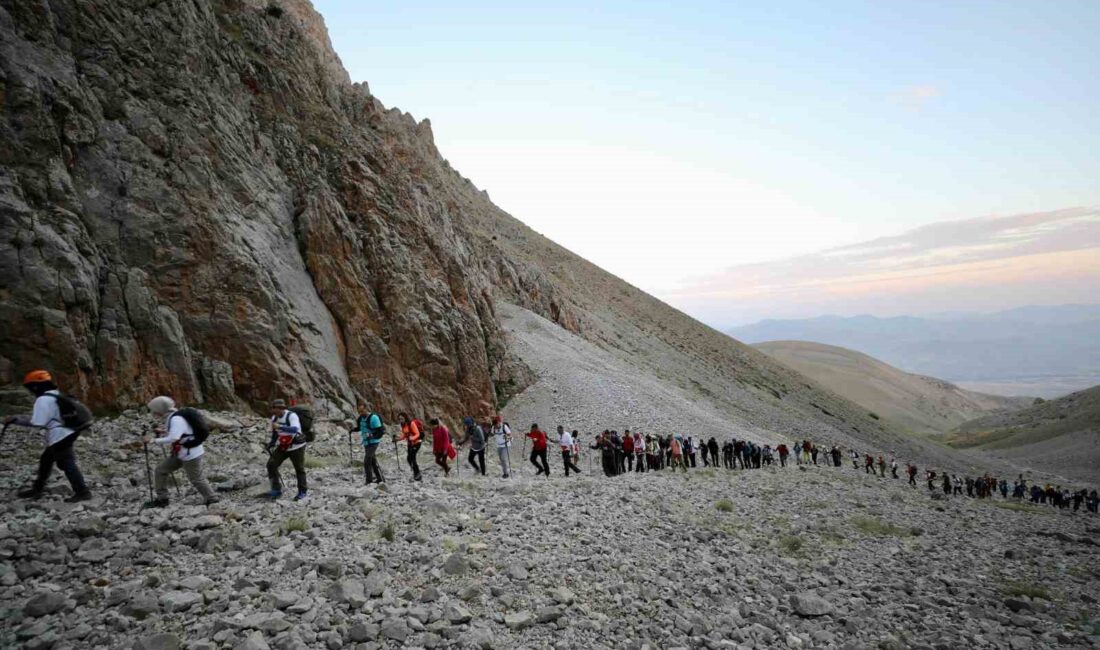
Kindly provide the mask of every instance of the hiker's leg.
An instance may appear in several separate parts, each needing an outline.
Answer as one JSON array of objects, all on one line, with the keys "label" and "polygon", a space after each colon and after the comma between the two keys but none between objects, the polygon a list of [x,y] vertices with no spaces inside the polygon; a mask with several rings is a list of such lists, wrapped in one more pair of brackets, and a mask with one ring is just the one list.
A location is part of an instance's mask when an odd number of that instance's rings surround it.
[{"label": "hiker's leg", "polygon": [[286,452],[280,449],[273,449],[266,465],[266,467],[272,491],[281,491],[282,487],[280,475],[278,470],[281,465],[287,458]]},{"label": "hiker's leg", "polygon": [[302,493],[306,492],[308,488],[305,464],[304,462],[305,454],[305,446],[289,453],[288,455],[292,463],[295,472],[298,492]]},{"label": "hiker's leg", "polygon": [[214,497],[214,493],[204,475],[203,468],[203,462],[204,458],[201,456],[196,458],[182,463],[183,468],[186,475],[190,482],[200,494],[205,501]]},{"label": "hiker's leg", "polygon": [[530,463],[535,466],[537,470],[536,475],[540,474],[542,470],[541,467],[537,461],[537,451],[532,448],[529,458]]},{"label": "hiker's leg", "polygon": [[55,458],[51,447],[47,446],[40,456],[37,472],[33,484],[33,488],[37,491],[42,491],[45,487],[53,468],[55,462]]},{"label": "hiker's leg", "polygon": [[409,446],[407,453],[407,461],[414,474],[414,478],[421,476],[421,471],[419,467],[417,458],[421,445],[419,443],[415,445]]},{"label": "hiker's leg", "polygon": [[79,431],[68,436],[54,445],[52,453],[56,466],[66,475],[74,494],[84,494],[88,489],[82,474],[77,465],[73,445],[79,435]]},{"label": "hiker's leg", "polygon": [[155,492],[157,500],[166,500],[169,498],[168,485],[168,480],[171,474],[179,468],[181,461],[173,454],[163,459],[157,466],[155,470],[154,479]]},{"label": "hiker's leg", "polygon": [[499,447],[498,445],[497,450],[502,472],[502,476],[508,476],[510,473],[508,451],[508,447]]},{"label": "hiker's leg", "polygon": [[377,449],[377,445],[366,445],[364,448],[364,462],[363,460],[364,469],[365,483],[371,483],[374,479],[375,475],[375,471],[377,464],[375,458]]}]

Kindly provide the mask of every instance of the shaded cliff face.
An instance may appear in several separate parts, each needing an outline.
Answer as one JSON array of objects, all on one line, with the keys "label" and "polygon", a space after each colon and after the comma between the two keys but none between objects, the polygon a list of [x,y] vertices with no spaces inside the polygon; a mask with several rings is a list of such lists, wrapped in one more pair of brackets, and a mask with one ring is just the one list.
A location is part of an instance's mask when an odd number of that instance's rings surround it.
[{"label": "shaded cliff face", "polygon": [[429,124],[382,106],[364,85],[351,85],[330,48],[320,19],[305,2],[283,2],[277,12],[266,3],[0,0],[0,323],[0,383],[14,385],[29,367],[51,367],[65,387],[101,407],[124,407],[165,391],[186,402],[237,407],[284,395],[346,410],[360,396],[389,414],[399,408],[452,415],[489,410],[507,349],[493,308],[493,296],[506,297],[575,330],[581,327],[570,306],[536,268],[514,264],[498,253],[492,239],[463,226],[471,212],[496,211],[486,197],[452,170],[435,150]]}]

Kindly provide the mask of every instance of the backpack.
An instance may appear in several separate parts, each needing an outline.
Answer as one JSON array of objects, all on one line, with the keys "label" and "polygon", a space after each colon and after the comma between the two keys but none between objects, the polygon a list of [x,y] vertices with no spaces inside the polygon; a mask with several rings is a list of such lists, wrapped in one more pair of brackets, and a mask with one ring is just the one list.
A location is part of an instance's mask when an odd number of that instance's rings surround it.
[{"label": "backpack", "polygon": [[[372,412],[367,415],[367,426],[369,438],[373,440],[384,438],[386,430],[385,425],[380,414]],[[375,429],[370,428],[370,420],[376,416],[381,424],[381,426]]]},{"label": "backpack", "polygon": [[59,393],[58,395],[50,395],[56,399],[63,426],[77,432],[82,431],[90,427],[94,419],[89,409],[83,404],[71,396]]},{"label": "backpack", "polygon": [[314,421],[312,410],[309,406],[299,406],[288,407],[288,411],[297,415],[300,423],[300,426],[305,442],[309,443],[314,442],[315,436],[312,425]]},{"label": "backpack", "polygon": [[197,447],[202,444],[208,438],[210,431],[209,426],[201,413],[196,409],[188,407],[184,407],[175,412],[172,417],[178,416],[183,418],[192,429],[192,435],[180,443],[182,447],[189,449]]}]

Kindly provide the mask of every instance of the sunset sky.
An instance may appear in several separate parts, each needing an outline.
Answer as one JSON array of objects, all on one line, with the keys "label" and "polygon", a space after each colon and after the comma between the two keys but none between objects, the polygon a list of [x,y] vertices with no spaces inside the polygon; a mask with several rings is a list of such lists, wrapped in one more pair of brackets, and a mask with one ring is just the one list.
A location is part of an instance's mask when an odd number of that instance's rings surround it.
[{"label": "sunset sky", "polygon": [[439,151],[501,207],[566,247],[713,325],[729,325],[771,316],[995,309],[1034,302],[1096,302],[1100,291],[1100,239],[1096,209],[1100,204],[1100,1],[748,3],[560,2],[542,8],[511,2],[363,2],[315,0],[352,80],[365,81],[385,104],[431,119]]}]

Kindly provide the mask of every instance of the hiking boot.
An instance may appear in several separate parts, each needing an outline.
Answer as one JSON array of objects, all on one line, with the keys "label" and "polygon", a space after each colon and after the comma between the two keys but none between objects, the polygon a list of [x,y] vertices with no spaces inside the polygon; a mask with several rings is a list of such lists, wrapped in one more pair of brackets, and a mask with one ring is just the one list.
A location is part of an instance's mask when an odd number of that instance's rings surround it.
[{"label": "hiking boot", "polygon": [[421,481],[422,479],[422,475],[420,474],[418,474],[414,476],[413,480],[416,481]]},{"label": "hiking boot", "polygon": [[165,498],[159,498],[147,501],[143,504],[143,508],[160,508],[167,507],[170,503],[169,499]]},{"label": "hiking boot", "polygon": [[281,498],[282,490],[271,490],[261,496],[264,498],[275,500]]},{"label": "hiking boot", "polygon": [[21,490],[17,494],[17,498],[28,499],[37,499],[41,497],[44,491],[32,487]]},{"label": "hiking boot", "polygon": [[299,491],[293,500],[296,501],[300,501],[304,500],[308,498],[308,495],[306,491]]},{"label": "hiking boot", "polygon": [[220,503],[220,499],[216,496],[213,496],[205,500],[205,506],[208,507],[215,504]]},{"label": "hiking boot", "polygon": [[89,490],[85,490],[85,491],[75,494],[63,500],[68,503],[74,503],[86,501],[90,501],[92,499],[92,495]]}]

